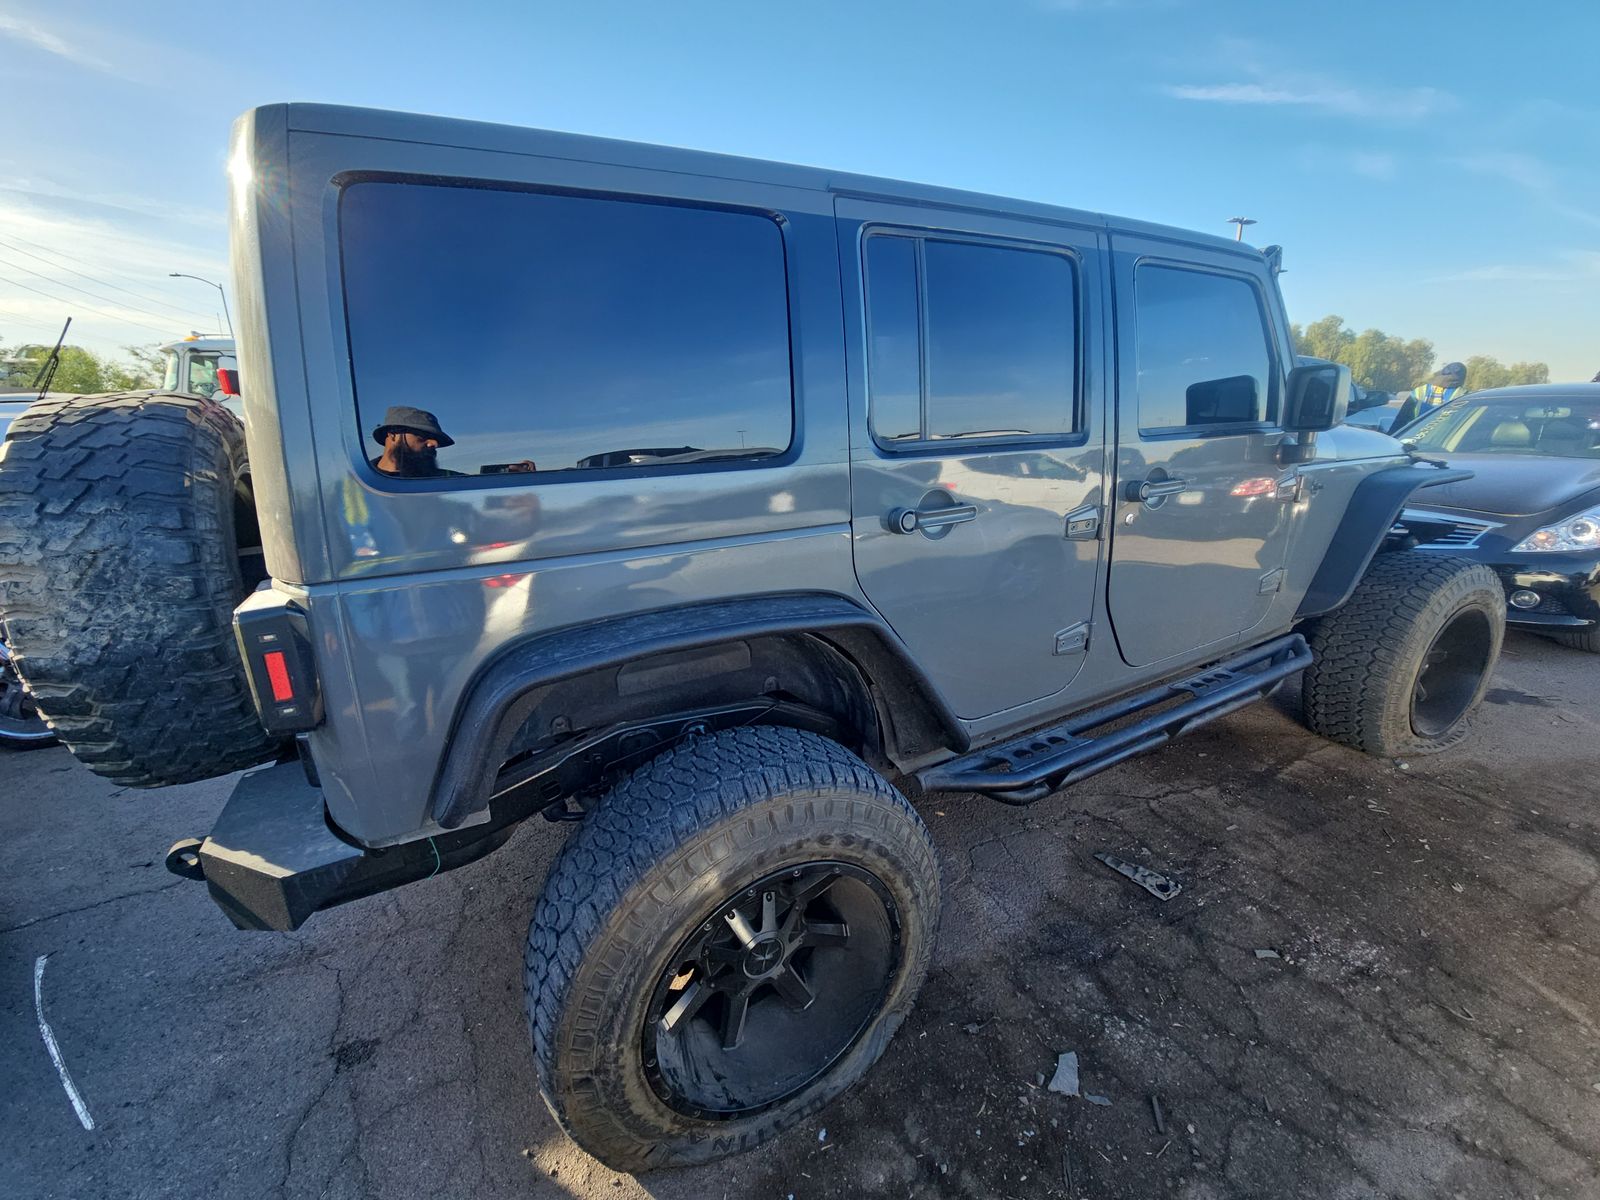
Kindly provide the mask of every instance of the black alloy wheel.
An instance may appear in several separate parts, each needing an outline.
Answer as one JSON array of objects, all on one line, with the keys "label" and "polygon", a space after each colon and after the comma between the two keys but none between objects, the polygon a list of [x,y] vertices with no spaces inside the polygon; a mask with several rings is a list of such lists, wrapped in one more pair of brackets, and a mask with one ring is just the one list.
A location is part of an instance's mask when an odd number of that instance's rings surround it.
[{"label": "black alloy wheel", "polygon": [[1373,561],[1345,605],[1311,623],[1308,635],[1314,661],[1302,676],[1302,715],[1313,732],[1367,753],[1388,758],[1437,753],[1466,738],[1499,655],[1505,628],[1506,600],[1497,574],[1485,565],[1423,550],[1384,552]]},{"label": "black alloy wheel", "polygon": [[11,663],[9,651],[0,643],[0,745],[12,748],[31,748],[49,745],[55,741],[55,735],[38,712],[28,691]]},{"label": "black alloy wheel", "polygon": [[1496,638],[1489,614],[1481,609],[1464,609],[1442,627],[1424,654],[1414,687],[1411,706],[1411,726],[1418,735],[1429,738],[1439,737],[1454,727],[1475,703],[1495,656]]},{"label": "black alloy wheel", "polygon": [[587,815],[554,862],[530,924],[524,979],[541,1095],[562,1128],[577,1144],[611,1168],[633,1171],[704,1162],[750,1149],[814,1114],[868,1071],[900,1027],[929,968],[938,921],[940,885],[933,839],[905,797],[847,748],[814,733],[779,727],[742,727],[687,739],[619,780]]},{"label": "black alloy wheel", "polygon": [[815,862],[775,872],[725,902],[671,958],[674,965],[658,983],[645,1022],[642,1047],[647,1078],[658,1096],[672,1108],[691,1117],[721,1119],[760,1112],[799,1092],[822,1075],[851,1048],[880,1009],[899,964],[900,921],[891,893],[874,875],[847,863]]}]

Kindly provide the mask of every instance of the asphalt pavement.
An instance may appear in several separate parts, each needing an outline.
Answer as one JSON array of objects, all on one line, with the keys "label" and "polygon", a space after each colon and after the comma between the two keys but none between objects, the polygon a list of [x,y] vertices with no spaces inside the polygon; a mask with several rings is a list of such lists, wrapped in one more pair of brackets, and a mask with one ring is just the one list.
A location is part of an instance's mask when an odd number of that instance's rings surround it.
[{"label": "asphalt pavement", "polygon": [[[704,1167],[631,1178],[603,1168],[560,1136],[535,1092],[521,992],[521,951],[532,903],[566,828],[530,820],[504,849],[462,870],[317,916],[297,934],[236,933],[198,885],[168,875],[161,855],[179,837],[204,834],[229,791],[226,780],[144,794],[110,786],[57,749],[0,755],[0,1112],[7,1197],[763,1197],[972,1197],[1574,1198],[1600,1194],[1600,658],[1513,635],[1473,739],[1446,755],[1407,762],[1377,761],[1315,739],[1294,722],[1292,692],[1026,809],[955,796],[921,805],[941,851],[947,904],[933,971],[917,1008],[867,1081],[817,1116],[756,1153]],[[1097,850],[1164,871],[1184,889],[1165,904],[1093,859]],[[1042,1087],[1063,1051],[1077,1052],[1084,1090],[1109,1100],[1104,1107]]]}]

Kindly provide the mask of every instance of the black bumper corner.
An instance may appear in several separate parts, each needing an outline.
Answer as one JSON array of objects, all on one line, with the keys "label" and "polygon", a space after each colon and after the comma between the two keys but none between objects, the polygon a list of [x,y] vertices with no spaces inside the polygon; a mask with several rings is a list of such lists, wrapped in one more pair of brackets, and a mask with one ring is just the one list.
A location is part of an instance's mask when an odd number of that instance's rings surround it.
[{"label": "black bumper corner", "polygon": [[315,912],[460,866],[489,852],[509,837],[512,825],[478,827],[375,851],[356,846],[337,835],[327,821],[321,791],[308,783],[299,762],[290,761],[252,771],[240,779],[211,832],[198,849],[199,864],[212,897],[239,929],[288,931],[298,928]]},{"label": "black bumper corner", "polygon": [[[1600,559],[1586,562],[1566,562],[1553,568],[1543,564],[1494,562],[1508,597],[1508,625],[1537,632],[1581,631],[1596,628],[1600,623]],[[1518,591],[1532,592],[1539,597],[1539,603],[1533,608],[1520,608],[1509,603],[1509,598]]]}]

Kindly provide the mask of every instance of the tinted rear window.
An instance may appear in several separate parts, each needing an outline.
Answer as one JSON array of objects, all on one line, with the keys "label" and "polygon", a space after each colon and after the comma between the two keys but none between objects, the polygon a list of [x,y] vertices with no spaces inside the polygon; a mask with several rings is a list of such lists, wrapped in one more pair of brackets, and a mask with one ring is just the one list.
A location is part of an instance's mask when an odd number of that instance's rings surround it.
[{"label": "tinted rear window", "polygon": [[1239,278],[1145,264],[1136,268],[1135,291],[1139,424],[1142,431],[1265,423],[1275,418],[1276,396],[1275,372],[1258,294],[1251,283]]},{"label": "tinted rear window", "polygon": [[[340,235],[350,342],[363,443],[378,470],[397,475],[488,474],[717,463],[777,456],[791,444],[793,413],[785,262],[780,229],[765,216],[682,206],[518,191],[393,182],[360,182],[345,189],[340,208]],[[386,447],[374,434],[406,433],[442,441],[432,462],[413,440]]]}]

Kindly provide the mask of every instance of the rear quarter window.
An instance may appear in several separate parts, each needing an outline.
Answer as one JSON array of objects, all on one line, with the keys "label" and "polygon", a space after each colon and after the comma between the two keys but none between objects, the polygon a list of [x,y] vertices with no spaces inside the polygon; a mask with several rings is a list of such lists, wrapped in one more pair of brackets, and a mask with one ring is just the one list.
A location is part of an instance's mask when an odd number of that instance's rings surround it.
[{"label": "rear quarter window", "polygon": [[345,306],[361,435],[370,462],[381,473],[401,477],[559,474],[594,470],[748,462],[782,454],[791,444],[793,424],[790,341],[784,249],[779,225],[766,215],[632,200],[393,181],[364,181],[347,186],[341,196],[339,227]]}]

